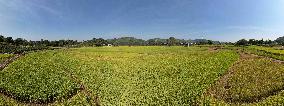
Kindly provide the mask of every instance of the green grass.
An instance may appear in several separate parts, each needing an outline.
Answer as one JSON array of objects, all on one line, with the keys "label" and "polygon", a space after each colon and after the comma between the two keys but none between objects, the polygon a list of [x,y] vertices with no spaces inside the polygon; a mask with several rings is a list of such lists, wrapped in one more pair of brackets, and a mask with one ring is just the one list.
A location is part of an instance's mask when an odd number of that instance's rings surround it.
[{"label": "green grass", "polygon": [[32,53],[27,55],[12,63],[6,68],[0,72],[0,87],[3,91],[13,95],[13,97],[20,101],[44,102],[52,101],[57,98],[61,98],[65,97],[74,92],[79,88],[79,84],[73,81],[66,73],[66,71],[75,71],[71,68],[77,67],[71,62],[69,62],[67,57],[64,57],[63,54],[51,51],[42,52]]}]

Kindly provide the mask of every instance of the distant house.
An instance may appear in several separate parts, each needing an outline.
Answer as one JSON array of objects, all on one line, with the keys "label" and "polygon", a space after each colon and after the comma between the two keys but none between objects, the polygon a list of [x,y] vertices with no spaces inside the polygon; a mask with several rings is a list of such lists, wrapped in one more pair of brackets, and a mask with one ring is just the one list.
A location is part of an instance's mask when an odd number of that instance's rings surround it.
[{"label": "distant house", "polygon": [[108,47],[112,47],[114,45],[111,44],[107,44]]},{"label": "distant house", "polygon": [[190,42],[186,42],[188,43],[184,43],[184,47],[188,47],[194,45],[194,43]]},{"label": "distant house", "polygon": [[188,44],[187,42],[187,46],[191,46],[197,44],[193,42],[189,42]]}]

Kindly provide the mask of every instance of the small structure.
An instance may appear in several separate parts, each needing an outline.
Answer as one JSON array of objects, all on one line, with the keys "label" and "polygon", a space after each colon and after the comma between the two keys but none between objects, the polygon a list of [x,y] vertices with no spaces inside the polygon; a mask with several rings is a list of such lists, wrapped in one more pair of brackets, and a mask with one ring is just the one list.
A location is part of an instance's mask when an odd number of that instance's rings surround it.
[{"label": "small structure", "polygon": [[188,41],[187,46],[188,47],[189,47],[195,44],[196,43],[191,43],[193,42],[189,43]]},{"label": "small structure", "polygon": [[108,47],[112,47],[114,45],[111,44],[107,44]]}]

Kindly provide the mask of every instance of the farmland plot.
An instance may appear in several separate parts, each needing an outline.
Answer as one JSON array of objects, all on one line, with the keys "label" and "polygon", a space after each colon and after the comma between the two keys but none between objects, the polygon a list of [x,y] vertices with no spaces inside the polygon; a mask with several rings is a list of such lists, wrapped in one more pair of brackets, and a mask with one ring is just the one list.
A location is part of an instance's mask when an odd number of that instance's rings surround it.
[{"label": "farmland plot", "polygon": [[[196,99],[200,96],[205,89],[227,70],[232,63],[238,59],[238,56],[235,52],[231,51],[207,52],[207,48],[191,47],[192,48],[176,47],[120,47],[116,48],[86,48],[74,49],[66,51],[52,51],[32,53],[14,62],[0,72],[1,78],[1,83],[0,87],[17,99],[23,101],[40,102],[49,102],[55,100],[60,100],[54,104],[73,105],[80,103],[90,104],[97,103],[104,105],[135,105],[139,104],[166,105],[179,105],[194,104]],[[73,92],[78,92],[74,97],[64,101],[63,99],[67,97]],[[72,73],[82,83],[79,83],[69,76],[68,73]],[[83,85],[86,93],[77,90]],[[6,102],[10,100],[1,100]]]},{"label": "farmland plot", "polygon": [[284,61],[284,51],[283,49],[279,49],[279,46],[278,48],[274,47],[275,48],[270,47],[254,46],[250,46],[245,49],[246,52],[262,56],[272,58],[279,60]]},{"label": "farmland plot", "polygon": [[77,71],[77,75],[81,78],[85,85],[91,90],[93,94],[97,96],[101,104],[108,105],[152,105],[187,105],[194,104],[196,99],[202,94],[205,89],[227,70],[232,63],[238,59],[238,55],[232,51],[207,52],[208,48],[201,48],[193,47],[191,48],[177,47],[120,47],[118,48],[83,48],[72,50],[67,53],[78,59],[79,59],[82,65],[80,67],[80,71]]},{"label": "farmland plot", "polygon": [[65,71],[72,71],[72,65],[69,64],[72,62],[68,62],[67,63],[68,59],[63,57],[62,54],[56,52],[50,51],[42,52],[32,53],[10,64],[10,65],[0,72],[1,79],[0,80],[0,84],[1,92],[19,101],[28,102],[45,103],[53,101],[57,98],[64,98],[69,95],[76,92],[79,88],[79,85],[67,76]]},{"label": "farmland plot", "polygon": [[5,60],[13,56],[12,54],[0,54],[0,63],[4,62]]},{"label": "farmland plot", "polygon": [[233,65],[225,75],[221,77],[217,83],[208,89],[207,93],[204,93],[203,97],[201,104],[204,105],[284,105],[283,87],[284,85],[283,79],[284,71],[284,67],[283,63],[268,58],[247,54],[243,54],[240,60]]}]

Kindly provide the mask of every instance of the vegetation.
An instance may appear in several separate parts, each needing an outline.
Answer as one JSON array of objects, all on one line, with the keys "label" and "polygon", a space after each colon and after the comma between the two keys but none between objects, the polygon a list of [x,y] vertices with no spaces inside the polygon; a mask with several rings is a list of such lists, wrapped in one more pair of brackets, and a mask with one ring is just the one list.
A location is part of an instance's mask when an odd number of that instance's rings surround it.
[{"label": "vegetation", "polygon": [[9,45],[22,46],[41,47],[75,47],[90,46],[94,46],[98,47],[101,46],[105,46],[109,44],[116,46],[163,46],[167,45],[170,46],[181,46],[186,45],[189,43],[198,44],[196,45],[215,44],[220,44],[220,42],[216,41],[209,40],[203,39],[190,40],[178,39],[171,37],[167,39],[156,38],[147,40],[139,39],[132,37],[124,37],[109,39],[97,38],[93,38],[90,40],[83,41],[71,40],[59,40],[51,41],[42,39],[39,41],[28,41],[22,38],[16,38],[14,41],[12,37],[5,37],[1,35],[0,36],[0,45]]},{"label": "vegetation", "polygon": [[243,51],[251,54],[255,54],[261,56],[270,57],[268,58],[273,58],[275,59],[284,61],[284,52],[283,50],[278,48],[279,47],[273,48],[269,47],[253,46],[249,46],[245,48],[243,48]]},{"label": "vegetation", "polygon": [[245,40],[247,39],[242,39],[236,42],[235,45],[240,46],[240,45],[244,46],[251,45],[268,46],[283,45],[284,45],[284,37],[281,37],[277,38],[277,39],[273,41],[268,39],[269,40],[262,40],[264,39],[259,40],[253,39]]},{"label": "vegetation", "polygon": [[282,37],[280,37],[275,40],[275,42],[277,42],[279,44],[284,45],[284,36]]},{"label": "vegetation", "polygon": [[4,62],[5,60],[13,56],[12,54],[0,54],[0,63]]},{"label": "vegetation", "polygon": [[283,105],[284,102],[282,90],[283,90],[283,80],[284,70],[283,63],[265,58],[256,56],[248,55],[244,55],[241,60],[233,65],[230,69],[216,84],[209,88],[209,90],[203,96],[201,100],[201,104],[214,105],[218,104],[219,105],[233,105],[231,104],[238,105]]},{"label": "vegetation", "polygon": [[0,72],[1,79],[0,80],[0,91],[10,95],[14,98],[20,101],[27,101],[38,102],[42,103],[52,101],[58,98],[62,98],[76,92],[80,87],[78,83],[77,83],[68,76],[67,71],[73,71],[76,66],[60,53],[51,51],[41,52],[28,54],[28,55],[19,59],[19,60],[12,63],[6,68]]},{"label": "vegetation", "polygon": [[248,41],[244,39],[240,39],[242,40],[237,41],[236,44],[237,45],[248,45]]},{"label": "vegetation", "polygon": [[187,105],[194,104],[197,97],[202,94],[203,91],[221,75],[227,70],[227,68],[239,57],[236,53],[231,51],[207,52],[207,48],[191,47],[193,48],[175,47],[134,47],[130,48],[126,47],[122,47],[118,48],[84,48],[76,49],[68,53],[79,59],[85,64],[80,67],[84,70],[77,73],[77,74],[93,93],[99,96],[101,104],[110,105],[135,105],[140,104],[149,105]]},{"label": "vegetation", "polygon": [[[211,45],[214,44],[220,44],[220,42],[202,39],[190,40],[177,39],[173,37],[166,39],[155,38],[147,40],[139,39],[132,37],[124,37],[112,39],[94,38],[90,40],[80,42],[71,40],[47,41],[49,40],[33,41],[28,41],[21,38],[13,39],[14,38],[0,36],[0,53],[11,53],[9,54],[0,54],[0,61],[3,62],[9,58],[28,51],[40,51],[38,52],[29,52],[0,71],[0,105],[25,105],[43,103],[48,103],[54,105],[143,105],[238,105],[271,105],[284,103],[283,78],[284,73],[283,66],[284,56],[283,47],[280,46],[281,42],[281,38],[274,41],[266,40],[242,39],[233,45]],[[46,50],[54,47],[65,47],[70,49]],[[101,47],[109,44],[122,47]],[[190,45],[198,45],[200,46],[182,47]]]},{"label": "vegetation", "polygon": [[[194,104],[198,96],[212,83],[221,75],[225,72],[232,63],[237,60],[238,56],[235,52],[226,50],[218,52],[208,52],[206,47],[201,48],[197,47],[186,48],[182,47],[128,47],[108,48],[85,48],[73,49],[66,52],[60,51],[52,51],[32,53],[11,64],[0,73],[2,78],[0,87],[8,91],[19,98],[26,99],[33,101],[47,101],[52,100],[52,97],[60,98],[64,97],[80,86],[65,72],[67,70],[77,77],[91,93],[91,97],[98,96],[101,104],[108,105],[123,105],[148,104],[157,105],[168,104],[177,105]],[[83,97],[78,98],[83,100],[87,98]]]},{"label": "vegetation", "polygon": [[284,48],[280,47],[269,47],[255,46],[250,46],[247,48],[251,49],[255,49],[264,51],[272,53],[281,55],[282,53],[284,56],[284,50],[283,52]]},{"label": "vegetation", "polygon": [[235,71],[234,75],[230,78],[229,78],[227,82],[229,87],[227,91],[227,96],[225,91],[224,94],[223,98],[233,102],[241,101],[242,102],[252,102],[257,101],[274,94],[283,89],[284,83],[283,81],[284,79],[282,76],[284,75],[284,66],[279,63],[275,63],[270,61],[271,60],[263,59],[249,59],[251,60],[242,61],[238,66],[232,67]]}]

